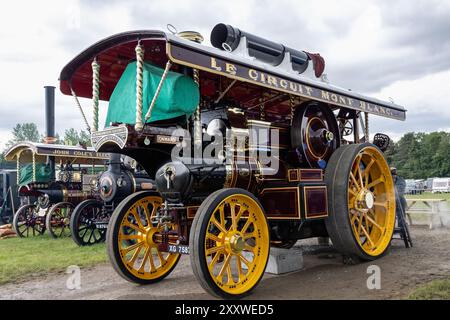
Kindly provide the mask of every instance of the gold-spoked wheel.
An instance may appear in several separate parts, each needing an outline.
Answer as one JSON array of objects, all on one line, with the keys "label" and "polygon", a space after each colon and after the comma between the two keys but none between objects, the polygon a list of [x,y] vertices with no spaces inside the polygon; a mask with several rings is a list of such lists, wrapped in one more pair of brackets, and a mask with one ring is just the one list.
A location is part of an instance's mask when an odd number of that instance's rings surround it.
[{"label": "gold-spoked wheel", "polygon": [[381,151],[375,146],[369,143],[346,146],[339,148],[330,161],[326,171],[326,179],[328,184],[329,204],[329,217],[326,221],[326,226],[334,245],[343,252],[351,256],[355,255],[365,260],[371,260],[381,256],[386,252],[390,244],[395,224],[395,195],[393,180],[387,163]]},{"label": "gold-spoked wheel", "polygon": [[133,194],[123,200],[115,210],[111,217],[106,236],[108,252],[110,260],[115,270],[125,279],[132,282],[143,284],[150,284],[161,280],[169,274],[174,269],[180,258],[179,254],[168,253],[159,251],[157,242],[155,244],[155,235],[158,234],[162,227],[156,223],[152,223],[152,218],[156,215],[158,210],[162,204],[162,198],[155,192],[144,191]]},{"label": "gold-spoked wheel", "polygon": [[264,211],[259,202],[251,193],[241,189],[222,189],[210,195],[202,204],[196,214],[190,233],[190,247],[191,263],[195,275],[204,289],[213,295],[224,298],[240,298],[250,293],[253,288],[258,284],[264,274],[269,254],[270,243],[268,226]]}]

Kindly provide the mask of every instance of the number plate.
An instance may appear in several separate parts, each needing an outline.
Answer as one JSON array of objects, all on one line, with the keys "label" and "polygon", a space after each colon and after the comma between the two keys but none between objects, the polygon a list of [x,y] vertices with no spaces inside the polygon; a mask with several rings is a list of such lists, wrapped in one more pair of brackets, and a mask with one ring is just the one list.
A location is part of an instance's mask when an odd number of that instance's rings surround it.
[{"label": "number plate", "polygon": [[183,245],[168,245],[168,249],[167,251],[171,253],[185,254],[189,254],[189,246]]}]

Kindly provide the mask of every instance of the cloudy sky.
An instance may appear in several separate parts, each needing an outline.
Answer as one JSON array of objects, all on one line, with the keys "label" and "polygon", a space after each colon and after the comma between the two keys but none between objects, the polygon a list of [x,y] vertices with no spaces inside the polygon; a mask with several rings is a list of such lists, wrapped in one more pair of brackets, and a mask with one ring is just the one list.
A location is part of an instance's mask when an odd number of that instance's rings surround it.
[{"label": "cloudy sky", "polygon": [[[63,66],[82,50],[97,41],[112,34],[132,29],[165,29],[169,22],[179,30],[198,30],[209,40],[210,31],[216,23],[223,22],[294,48],[321,53],[326,59],[326,72],[331,83],[382,99],[394,101],[408,109],[406,122],[371,117],[371,131],[385,132],[396,138],[409,131],[421,131],[450,130],[450,1],[424,0],[329,1],[283,0],[279,1],[251,0],[202,1],[198,0],[170,1],[166,0],[128,1],[73,0],[57,1],[23,1],[17,0],[1,4],[0,18],[0,150],[10,137],[11,128],[18,122],[37,122],[40,132],[44,132],[44,85],[58,86],[58,77]],[[56,105],[56,131],[62,135],[66,128],[83,129],[81,117],[71,97],[64,96],[57,90]],[[91,117],[90,101],[82,100],[86,113]],[[100,121],[104,121],[105,111],[103,107]]]}]

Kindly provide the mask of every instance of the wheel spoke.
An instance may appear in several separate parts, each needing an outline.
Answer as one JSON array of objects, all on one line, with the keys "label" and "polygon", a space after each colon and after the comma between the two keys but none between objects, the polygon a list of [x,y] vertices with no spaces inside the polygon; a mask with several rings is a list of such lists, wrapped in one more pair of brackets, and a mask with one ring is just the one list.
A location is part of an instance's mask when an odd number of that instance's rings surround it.
[{"label": "wheel spoke", "polygon": [[372,166],[375,162],[374,158],[373,160],[372,158],[371,160],[367,166],[366,167],[364,171],[365,185],[367,185],[369,180],[370,174],[370,170]]},{"label": "wheel spoke", "polygon": [[213,258],[209,264],[208,265],[209,270],[212,271],[215,265],[219,259],[222,254],[218,252],[216,253],[215,253]]},{"label": "wheel spoke", "polygon": [[368,233],[364,227],[361,227],[362,232],[363,232],[366,237],[366,238],[369,242],[370,245],[373,249],[374,245],[374,244]]},{"label": "wheel spoke", "polygon": [[211,221],[221,232],[226,233],[227,231],[224,226],[223,226],[213,217],[212,216]]},{"label": "wheel spoke", "polygon": [[372,225],[373,225],[377,228],[382,232],[384,232],[385,228],[380,226],[377,222],[368,215],[366,215],[366,219],[372,223]]},{"label": "wheel spoke", "polygon": [[226,247],[223,245],[219,245],[221,246],[217,246],[207,249],[205,253],[207,257],[208,256],[214,253],[217,253],[223,250]]},{"label": "wheel spoke", "polygon": [[369,189],[379,184],[384,182],[384,179],[381,177],[379,178],[374,181],[373,181],[369,184],[368,184],[366,188]]},{"label": "wheel spoke", "polygon": [[128,227],[133,229],[141,233],[145,233],[145,230],[144,229],[140,227],[135,225],[128,222],[124,222],[123,225],[124,227]]},{"label": "wheel spoke", "polygon": [[360,187],[355,177],[351,171],[350,173],[350,177],[353,183],[353,184],[357,190],[358,192],[361,188],[361,185]]},{"label": "wheel spoke", "polygon": [[230,204],[230,208],[231,214],[232,225],[231,230],[237,230],[237,225],[236,214],[235,209],[236,211],[236,205],[234,204]]},{"label": "wheel spoke", "polygon": [[141,219],[139,215],[136,211],[132,210],[134,211],[130,211],[132,215],[137,223],[139,228],[143,229],[144,227],[142,223]]},{"label": "wheel spoke", "polygon": [[[234,280],[232,276],[231,265],[231,263],[229,262],[226,270],[227,274],[227,284],[229,285],[234,284]],[[231,261],[231,256],[230,259]]]},{"label": "wheel spoke", "polygon": [[131,258],[127,263],[132,267],[134,266],[135,262],[137,259],[143,247],[142,246],[138,246],[140,247],[137,247],[137,249],[133,254]]},{"label": "wheel spoke", "polygon": [[218,278],[219,278],[221,282],[222,280],[223,274],[224,274],[227,268],[231,258],[231,253],[229,253],[226,257],[221,269],[218,274],[217,277]]},{"label": "wheel spoke", "polygon": [[139,247],[144,245],[144,241],[140,241],[142,242],[137,242],[137,243],[130,246],[126,248],[122,249],[121,250],[121,251],[124,255]]},{"label": "wheel spoke", "polygon": [[206,238],[214,241],[217,243],[221,243],[222,241],[219,237],[209,232],[206,234]]},{"label": "wheel spoke", "polygon": [[374,206],[383,207],[383,208],[387,209],[387,203],[385,202],[379,202],[375,201],[374,204]]},{"label": "wheel spoke", "polygon": [[220,206],[219,208],[220,224],[224,226],[225,226],[226,222],[225,220],[224,205]]},{"label": "wheel spoke", "polygon": [[132,240],[140,238],[139,235],[135,234],[131,234],[127,235],[120,234],[119,237],[119,241],[130,240]]},{"label": "wheel spoke", "polygon": [[[144,255],[139,268],[139,271],[144,271],[145,265],[148,259],[149,259],[150,253],[151,248],[149,247],[145,247]],[[151,270],[153,270],[154,269],[153,260],[154,259],[150,258],[150,265],[152,266]]]},{"label": "wheel spoke", "polygon": [[236,257],[236,264],[238,275],[238,282],[241,282],[242,280],[242,275],[246,275],[243,272],[241,262],[241,256],[239,255],[234,256]]},{"label": "wheel spoke", "polygon": [[244,264],[247,266],[248,271],[250,269],[251,263],[252,262],[250,262],[240,253],[238,254],[241,261],[245,263]]},{"label": "wheel spoke", "polygon": [[143,208],[147,222],[147,226],[150,226],[151,222],[151,213],[149,213],[148,209],[145,205]]},{"label": "wheel spoke", "polygon": [[161,252],[158,250],[157,249],[157,254],[160,261],[161,262],[161,266],[165,264],[166,262],[165,258],[163,257]]},{"label": "wheel spoke", "polygon": [[242,236],[244,240],[246,240],[250,238],[255,238],[256,240],[256,234],[257,236],[256,232],[253,232],[249,233],[243,234],[243,236]]},{"label": "wheel spoke", "polygon": [[244,250],[252,252],[254,254],[255,254],[254,250],[256,249],[255,247],[251,246],[250,245],[246,243],[244,247]]},{"label": "wheel spoke", "polygon": [[253,219],[250,214],[249,214],[246,222],[240,231],[241,233],[245,233],[249,226],[253,223]]}]

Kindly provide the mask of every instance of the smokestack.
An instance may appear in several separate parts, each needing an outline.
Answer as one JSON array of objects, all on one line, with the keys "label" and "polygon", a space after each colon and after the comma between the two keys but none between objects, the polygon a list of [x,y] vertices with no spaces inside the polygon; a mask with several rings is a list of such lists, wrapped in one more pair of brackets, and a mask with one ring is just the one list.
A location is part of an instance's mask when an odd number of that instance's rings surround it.
[{"label": "smokestack", "polygon": [[110,156],[109,162],[108,171],[118,174],[120,174],[121,160],[121,154],[111,153]]},{"label": "smokestack", "polygon": [[45,106],[46,136],[44,142],[47,143],[52,144],[56,142],[55,131],[55,87],[51,86],[45,86]]},{"label": "smokestack", "polygon": [[[49,144],[53,144],[56,142],[55,131],[55,87],[51,86],[45,86],[45,111],[46,133],[46,137],[44,138],[44,142]],[[51,172],[52,174],[51,178],[55,181],[55,158],[50,156],[47,159],[47,163],[50,167]]]}]

